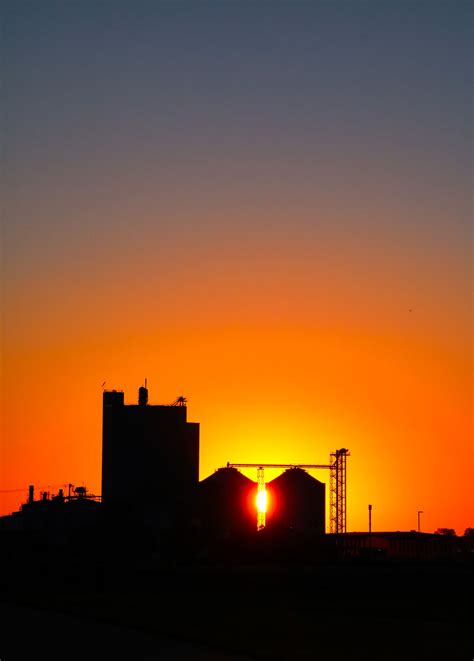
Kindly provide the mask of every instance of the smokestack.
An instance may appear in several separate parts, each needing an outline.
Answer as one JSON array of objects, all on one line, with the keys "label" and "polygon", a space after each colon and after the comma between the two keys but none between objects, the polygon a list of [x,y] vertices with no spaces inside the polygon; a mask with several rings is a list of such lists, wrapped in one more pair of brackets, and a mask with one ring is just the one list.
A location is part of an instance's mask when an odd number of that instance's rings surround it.
[{"label": "smokestack", "polygon": [[29,485],[28,490],[28,503],[33,503],[34,501],[34,485]]}]

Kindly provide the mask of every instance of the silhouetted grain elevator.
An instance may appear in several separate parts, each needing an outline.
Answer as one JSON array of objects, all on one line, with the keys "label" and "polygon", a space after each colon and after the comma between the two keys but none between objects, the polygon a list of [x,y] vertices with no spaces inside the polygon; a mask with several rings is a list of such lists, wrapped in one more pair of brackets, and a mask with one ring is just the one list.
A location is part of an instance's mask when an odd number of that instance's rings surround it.
[{"label": "silhouetted grain elevator", "polygon": [[125,405],[123,391],[103,391],[102,501],[106,505],[125,507],[155,527],[164,529],[183,524],[188,520],[199,477],[199,423],[187,422],[186,398],[181,397],[170,405],[148,405],[148,388],[141,386],[137,405]]}]

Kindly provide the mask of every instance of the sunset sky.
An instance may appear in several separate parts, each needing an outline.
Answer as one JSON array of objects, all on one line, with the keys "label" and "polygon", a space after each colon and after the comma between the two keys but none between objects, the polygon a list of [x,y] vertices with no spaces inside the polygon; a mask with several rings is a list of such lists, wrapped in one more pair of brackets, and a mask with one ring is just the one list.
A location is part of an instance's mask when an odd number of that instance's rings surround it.
[{"label": "sunset sky", "polygon": [[[472,4],[467,1],[242,1],[6,2],[3,6],[3,258],[1,514],[17,510],[30,484],[53,490],[69,481],[100,494],[102,387],[124,389],[126,403],[136,403],[137,390],[147,376],[151,403],[172,403],[180,394],[188,398],[188,420],[201,423],[201,480],[227,462],[326,463],[335,448],[348,447],[348,530],[367,530],[367,503],[373,504],[373,530],[416,529],[419,509],[423,531],[452,526],[458,534],[474,524],[472,408]],[[327,483],[327,471],[313,473]]]}]

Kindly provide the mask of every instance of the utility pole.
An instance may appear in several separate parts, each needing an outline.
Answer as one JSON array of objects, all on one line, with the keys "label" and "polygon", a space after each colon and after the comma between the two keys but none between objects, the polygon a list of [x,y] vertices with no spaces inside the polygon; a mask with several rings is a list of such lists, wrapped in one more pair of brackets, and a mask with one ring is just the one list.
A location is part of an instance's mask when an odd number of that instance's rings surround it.
[{"label": "utility pole", "polygon": [[418,514],[418,532],[421,532],[420,523],[420,515],[424,512],[420,510],[417,514]]},{"label": "utility pole", "polygon": [[368,506],[369,525],[369,535],[372,531],[372,506],[370,503]]}]

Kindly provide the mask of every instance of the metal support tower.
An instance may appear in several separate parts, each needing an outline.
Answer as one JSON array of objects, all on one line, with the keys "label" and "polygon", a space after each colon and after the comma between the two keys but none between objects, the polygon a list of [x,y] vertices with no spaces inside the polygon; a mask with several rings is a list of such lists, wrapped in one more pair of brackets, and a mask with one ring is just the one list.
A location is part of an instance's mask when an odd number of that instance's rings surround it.
[{"label": "metal support tower", "polygon": [[264,469],[261,465],[257,470],[257,526],[257,530],[262,530],[265,526],[265,510],[262,506],[262,504],[259,499],[259,493],[265,493]]},{"label": "metal support tower", "polygon": [[346,458],[350,454],[346,447],[331,453],[330,478],[330,532],[336,534],[345,533],[347,529],[346,502]]}]

